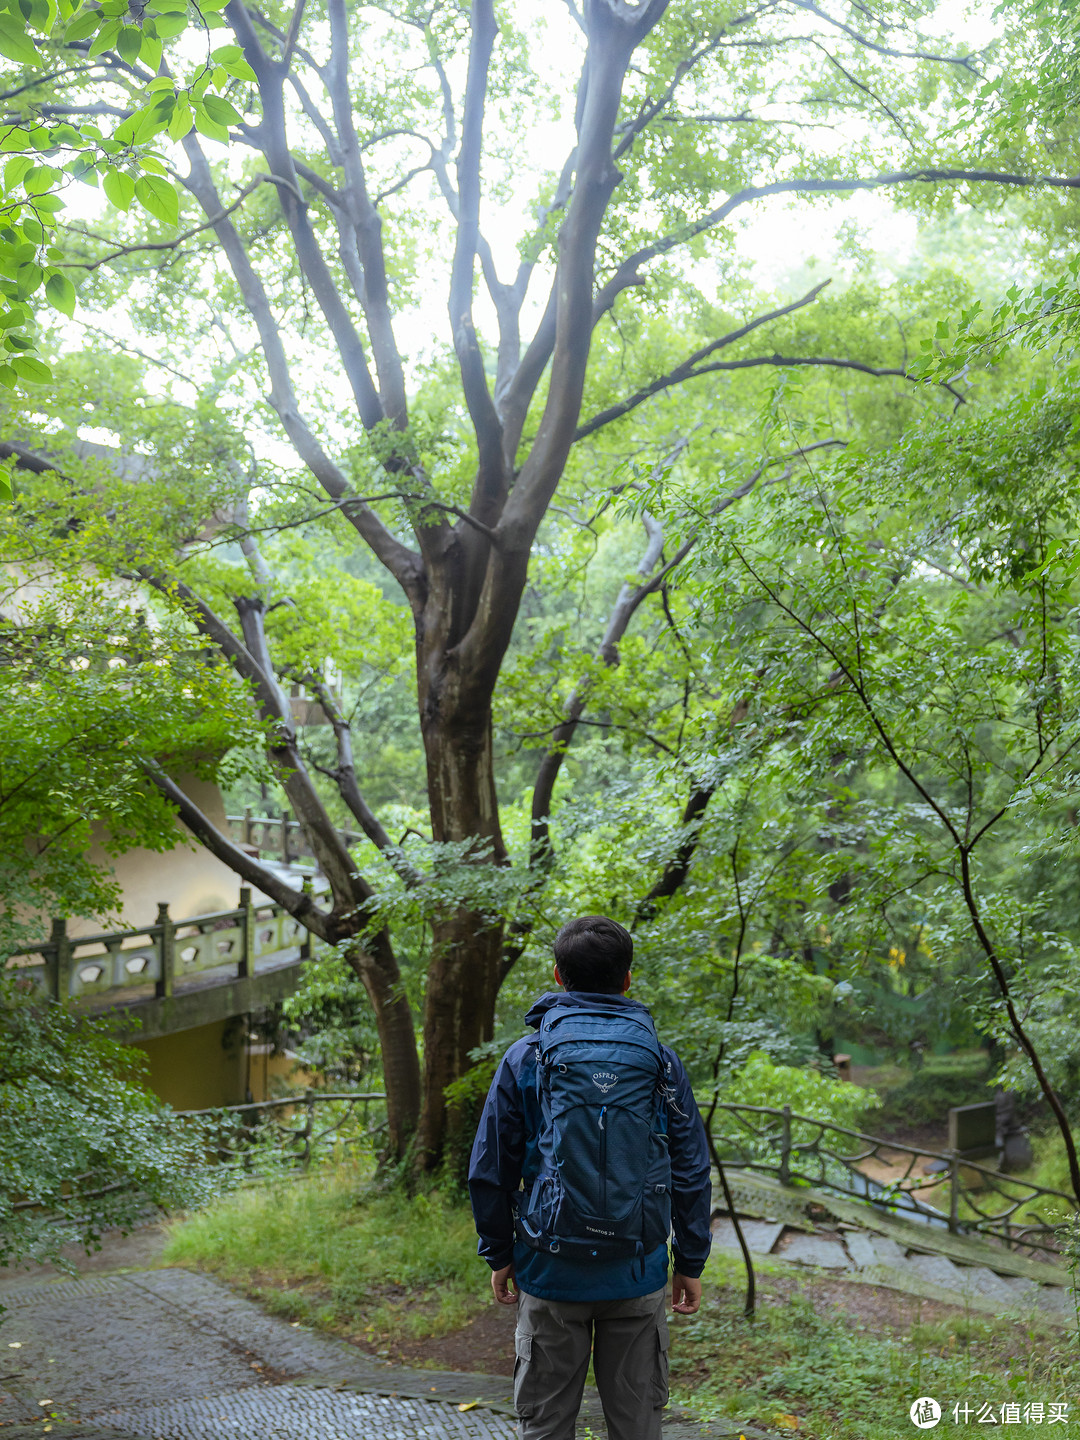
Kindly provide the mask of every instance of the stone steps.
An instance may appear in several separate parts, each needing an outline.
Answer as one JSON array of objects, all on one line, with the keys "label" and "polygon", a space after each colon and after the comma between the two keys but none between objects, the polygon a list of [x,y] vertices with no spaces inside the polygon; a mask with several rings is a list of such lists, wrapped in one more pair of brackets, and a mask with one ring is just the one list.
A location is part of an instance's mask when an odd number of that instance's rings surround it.
[{"label": "stone steps", "polygon": [[[1017,1269],[1016,1257],[987,1245],[964,1246],[962,1260],[933,1249],[934,1231],[893,1220],[891,1236],[854,1227],[849,1219],[839,1228],[820,1229],[806,1218],[797,1219],[790,1209],[784,1219],[739,1219],[750,1253],[827,1272],[842,1273],[853,1282],[874,1284],[991,1313],[1041,1316],[1054,1323],[1073,1324],[1076,1317],[1070,1277],[1065,1271],[1039,1261],[1030,1267],[1039,1278],[1011,1273]],[[714,1246],[729,1253],[740,1253],[734,1226],[729,1216],[717,1215],[713,1227]],[[940,1237],[956,1254],[955,1238],[946,1234]]]}]

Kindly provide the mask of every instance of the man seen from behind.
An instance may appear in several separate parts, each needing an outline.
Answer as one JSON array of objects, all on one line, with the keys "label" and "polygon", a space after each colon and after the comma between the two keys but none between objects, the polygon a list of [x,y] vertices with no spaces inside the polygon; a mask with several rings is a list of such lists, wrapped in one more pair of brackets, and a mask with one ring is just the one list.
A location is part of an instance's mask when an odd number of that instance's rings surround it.
[{"label": "man seen from behind", "polygon": [[683,1066],[673,1051],[659,1044],[648,1009],[628,996],[634,942],[626,928],[603,916],[583,916],[564,925],[555,938],[555,980],[563,992],[542,995],[525,1017],[537,1034],[513,1043],[498,1067],[484,1107],[471,1156],[469,1182],[473,1212],[496,1301],[517,1306],[514,1400],[524,1440],[572,1440],[591,1355],[610,1440],[657,1440],[668,1393],[666,1294],[669,1234],[674,1229],[672,1309],[692,1315],[701,1303],[701,1275],[710,1245],[710,1165],[704,1130]]}]

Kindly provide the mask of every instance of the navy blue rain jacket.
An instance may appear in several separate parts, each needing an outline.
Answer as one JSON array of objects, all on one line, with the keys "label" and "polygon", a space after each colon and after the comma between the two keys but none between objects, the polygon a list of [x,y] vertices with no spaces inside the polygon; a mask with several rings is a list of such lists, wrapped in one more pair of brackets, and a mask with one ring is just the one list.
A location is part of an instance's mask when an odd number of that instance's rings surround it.
[{"label": "navy blue rain jacket", "polygon": [[[547,1299],[572,1301],[620,1299],[651,1293],[665,1286],[668,1267],[667,1247],[663,1244],[646,1257],[643,1274],[640,1260],[634,1258],[580,1261],[534,1249],[515,1238],[511,1197],[523,1186],[529,1190],[539,1170],[537,1140],[542,1121],[537,1080],[537,1041],[527,1036],[512,1045],[500,1063],[484,1105],[471,1155],[468,1186],[482,1256],[494,1271],[514,1262],[516,1282],[524,1292]],[[685,1071],[674,1051],[661,1046],[672,1094],[666,1109],[672,1179],[673,1258],[676,1271],[689,1278],[699,1277],[709,1253],[711,1200],[710,1164],[704,1129]],[[640,1002],[621,996],[568,992],[544,994],[529,1010],[525,1022],[538,1030],[544,1013],[556,1004],[586,1006],[617,1003],[644,1009]]]}]

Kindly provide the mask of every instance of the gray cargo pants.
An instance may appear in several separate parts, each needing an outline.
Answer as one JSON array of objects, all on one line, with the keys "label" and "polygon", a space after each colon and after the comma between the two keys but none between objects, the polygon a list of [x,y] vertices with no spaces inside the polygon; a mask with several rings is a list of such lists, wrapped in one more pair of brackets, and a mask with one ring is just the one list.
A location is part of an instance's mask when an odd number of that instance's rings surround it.
[{"label": "gray cargo pants", "polygon": [[665,1311],[665,1289],[632,1299],[585,1302],[546,1301],[519,1291],[515,1348],[514,1398],[523,1440],[572,1440],[591,1355],[610,1440],[660,1440],[662,1412],[668,1397],[668,1332]]}]

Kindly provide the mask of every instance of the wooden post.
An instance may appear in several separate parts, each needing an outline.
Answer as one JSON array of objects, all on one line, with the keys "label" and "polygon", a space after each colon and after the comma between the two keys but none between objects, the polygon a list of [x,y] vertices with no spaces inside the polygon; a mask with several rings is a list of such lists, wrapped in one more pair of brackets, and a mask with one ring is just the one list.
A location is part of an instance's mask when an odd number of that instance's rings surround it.
[{"label": "wooden post", "polygon": [[289,829],[290,811],[284,808],[282,812],[281,823],[282,832],[281,841],[282,862],[288,866],[290,862],[288,831]]},{"label": "wooden post", "polygon": [[312,1156],[312,1139],[314,1124],[314,1105],[315,1091],[309,1087],[305,1093],[305,1101],[306,1111],[304,1127],[302,1132],[304,1144],[301,1163],[304,1170],[309,1168]]},{"label": "wooden post", "polygon": [[242,886],[239,893],[240,907],[243,913],[241,918],[242,946],[238,967],[238,978],[247,978],[255,974],[255,919],[250,887]]},{"label": "wooden post", "polygon": [[155,993],[158,998],[168,998],[173,996],[175,964],[175,924],[169,915],[168,903],[159,902],[158,907],[157,924],[161,930],[159,950],[161,960],[160,975],[155,985]]},{"label": "wooden post", "polygon": [[54,1000],[63,1002],[69,998],[72,955],[73,945],[67,934],[67,919],[63,917],[53,917],[50,941],[52,948],[51,987]]},{"label": "wooden post", "polygon": [[948,1154],[950,1183],[950,1198],[948,1228],[951,1233],[955,1234],[959,1232],[958,1212],[960,1197],[960,1173],[959,1156],[956,1150],[950,1150]]},{"label": "wooden post", "polygon": [[783,1117],[782,1123],[781,1152],[778,1178],[781,1184],[787,1186],[790,1182],[791,1126],[791,1106],[784,1106],[782,1111]]},{"label": "wooden post", "polygon": [[243,842],[248,845],[252,845],[252,811],[250,805],[244,808],[243,829]]}]

